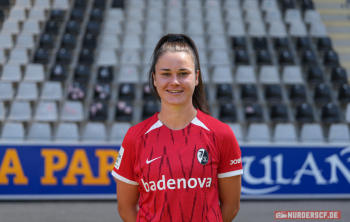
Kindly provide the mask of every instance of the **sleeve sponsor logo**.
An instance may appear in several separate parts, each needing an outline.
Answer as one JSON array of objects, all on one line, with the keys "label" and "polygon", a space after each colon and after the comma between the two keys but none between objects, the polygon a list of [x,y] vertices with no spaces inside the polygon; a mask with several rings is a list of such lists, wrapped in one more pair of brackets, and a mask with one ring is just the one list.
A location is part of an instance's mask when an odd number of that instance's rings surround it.
[{"label": "sleeve sponsor logo", "polygon": [[115,168],[119,170],[119,169],[122,159],[124,151],[124,149],[121,145],[119,152],[115,165]]},{"label": "sleeve sponsor logo", "polygon": [[230,160],[231,161],[230,165],[237,164],[241,163],[241,158],[238,159]]}]

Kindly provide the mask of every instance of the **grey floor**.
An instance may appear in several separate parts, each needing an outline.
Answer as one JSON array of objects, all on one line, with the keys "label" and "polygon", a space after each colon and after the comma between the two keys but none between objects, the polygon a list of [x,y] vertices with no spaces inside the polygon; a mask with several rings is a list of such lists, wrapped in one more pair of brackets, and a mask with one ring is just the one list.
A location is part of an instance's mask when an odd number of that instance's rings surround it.
[{"label": "grey floor", "polygon": [[[117,212],[117,201],[69,201],[63,201],[57,202],[0,202],[0,221],[3,222],[85,222],[110,222],[122,222],[122,221]],[[274,216],[274,211],[306,211],[311,210],[324,211],[341,211],[342,216],[342,220],[321,220],[324,221],[350,221],[350,200],[329,200],[325,201],[241,201],[241,208],[235,220],[233,221],[242,222],[266,222],[275,221]],[[282,220],[285,221],[304,221],[302,220]],[[316,221],[320,220],[312,220]]]}]

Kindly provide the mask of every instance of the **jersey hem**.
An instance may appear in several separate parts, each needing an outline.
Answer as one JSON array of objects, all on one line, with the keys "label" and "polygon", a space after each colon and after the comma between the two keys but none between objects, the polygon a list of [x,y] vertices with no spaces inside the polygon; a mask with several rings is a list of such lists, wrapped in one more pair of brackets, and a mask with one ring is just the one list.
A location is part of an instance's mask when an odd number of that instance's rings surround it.
[{"label": "jersey hem", "polygon": [[221,178],[230,177],[243,174],[243,169],[241,169],[239,170],[233,171],[225,173],[218,174],[218,178]]},{"label": "jersey hem", "polygon": [[139,185],[140,184],[136,182],[128,179],[122,176],[121,176],[118,174],[113,170],[111,174],[113,174],[111,175],[117,179],[129,184],[135,185]]}]

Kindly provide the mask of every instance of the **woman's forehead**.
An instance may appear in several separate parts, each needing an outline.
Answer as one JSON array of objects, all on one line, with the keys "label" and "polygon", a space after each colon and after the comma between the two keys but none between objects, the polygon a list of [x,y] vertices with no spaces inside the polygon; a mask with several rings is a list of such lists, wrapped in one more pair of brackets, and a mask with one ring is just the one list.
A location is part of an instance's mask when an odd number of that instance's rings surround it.
[{"label": "woman's forehead", "polygon": [[194,69],[194,62],[192,57],[190,53],[184,52],[167,52],[162,55],[159,58],[156,65],[156,69],[171,68],[181,68],[179,67],[185,68]]}]

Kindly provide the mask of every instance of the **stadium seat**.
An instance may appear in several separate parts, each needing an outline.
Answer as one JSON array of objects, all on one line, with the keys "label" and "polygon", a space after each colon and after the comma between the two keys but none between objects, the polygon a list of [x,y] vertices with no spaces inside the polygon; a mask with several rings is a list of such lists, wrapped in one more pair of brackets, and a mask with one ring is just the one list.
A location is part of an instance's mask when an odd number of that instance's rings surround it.
[{"label": "stadium seat", "polygon": [[67,77],[67,73],[65,68],[64,65],[60,64],[56,64],[52,67],[50,75],[50,80],[55,81],[59,81],[64,82]]},{"label": "stadium seat", "polygon": [[121,101],[121,100],[117,102],[116,107],[115,120],[117,121],[124,122],[128,122],[132,120],[133,116],[133,106],[130,102],[126,101]]},{"label": "stadium seat", "polygon": [[141,60],[140,56],[138,51],[132,50],[124,50],[121,55],[121,59],[120,63],[123,65],[136,65],[140,64]]},{"label": "stadium seat", "polygon": [[289,99],[293,102],[302,102],[306,101],[306,90],[304,85],[299,84],[295,84],[290,87],[289,94]]},{"label": "stadium seat", "polygon": [[9,12],[8,19],[10,20],[19,21],[23,22],[26,18],[26,15],[25,8],[19,7],[12,7]]},{"label": "stadium seat", "polygon": [[244,0],[242,3],[242,8],[245,9],[258,9],[259,7],[259,5],[260,1],[256,0]]},{"label": "stadium seat", "polygon": [[270,108],[270,117],[271,121],[276,122],[287,122],[289,118],[288,117],[288,113],[286,105],[280,103],[278,104],[272,105]]},{"label": "stadium seat", "polygon": [[241,36],[242,37],[232,37],[232,48],[235,49],[247,49],[247,42],[245,37]]},{"label": "stadium seat", "polygon": [[[151,33],[152,34],[146,34],[145,37],[143,46],[146,50],[147,51],[148,51],[152,50],[153,51],[149,54],[152,55],[154,49],[157,43],[160,38],[160,35],[159,34],[155,34]],[[199,48],[199,45],[197,44],[198,40],[196,43],[197,48]],[[148,62],[150,58],[149,56],[148,60]]]},{"label": "stadium seat", "polygon": [[[59,9],[56,8],[56,9],[51,10],[50,19],[50,20],[57,21],[62,21],[64,19],[65,13],[63,10]],[[65,2],[63,1],[65,0],[61,1],[59,2]],[[55,1],[57,2],[59,0]]]},{"label": "stadium seat", "polygon": [[303,84],[304,80],[303,81],[301,69],[299,66],[286,66],[283,68],[282,77],[282,81],[286,84]]},{"label": "stadium seat", "polygon": [[51,20],[46,23],[45,32],[46,33],[57,35],[59,30],[58,21],[54,20]]},{"label": "stadium seat", "polygon": [[265,123],[251,123],[248,128],[247,135],[247,140],[250,142],[269,142],[270,140],[270,130],[267,124]]},{"label": "stadium seat", "polygon": [[28,64],[26,67],[25,73],[24,76],[24,81],[37,82],[43,82],[45,79],[44,67],[40,64]]},{"label": "stadium seat", "polygon": [[[186,26],[186,33],[190,34],[188,35],[194,34],[203,35],[205,32],[203,24],[201,20],[189,20]],[[193,13],[188,13],[191,14]]]},{"label": "stadium seat", "polygon": [[145,29],[145,33],[147,33],[162,34],[164,32],[163,27],[162,21],[160,20],[148,20],[150,21],[146,21]]},{"label": "stadium seat", "polygon": [[260,20],[256,20],[258,21],[251,21],[248,26],[248,34],[253,37],[255,37],[266,36],[266,32],[265,27],[262,21]]},{"label": "stadium seat", "polygon": [[49,62],[50,56],[49,58],[48,50],[45,48],[41,48],[41,47],[35,52],[34,59],[34,63],[40,63],[45,65]]},{"label": "stadium seat", "polygon": [[28,19],[30,20],[45,21],[46,19],[45,10],[43,8],[39,7],[34,7],[30,9]]},{"label": "stadium seat", "polygon": [[219,117],[220,121],[227,123],[228,122],[235,122],[237,120],[236,113],[236,109],[233,103],[228,102],[226,103],[221,105],[220,108],[220,113]]},{"label": "stadium seat", "polygon": [[122,46],[123,49],[140,49],[142,47],[141,40],[139,36],[135,34],[126,34],[123,39]]},{"label": "stadium seat", "polygon": [[349,126],[346,124],[340,123],[338,124],[331,124],[329,129],[328,140],[330,142],[350,142],[350,133]]},{"label": "stadium seat", "polygon": [[24,140],[24,127],[22,123],[16,122],[6,122],[3,126],[1,137],[2,141],[3,140],[21,141]]},{"label": "stadium seat", "polygon": [[34,7],[40,7],[46,9],[47,9],[51,8],[51,4],[50,2],[52,1],[48,0],[36,0],[34,4]]},{"label": "stadium seat", "polygon": [[111,20],[107,20],[104,25],[103,34],[115,34],[113,35],[121,34],[122,32],[122,27],[120,21]]},{"label": "stadium seat", "polygon": [[11,82],[0,82],[0,101],[8,101],[12,99],[14,94],[13,87]]},{"label": "stadium seat", "polygon": [[70,13],[70,20],[76,20],[81,22],[83,20],[84,16],[84,8],[78,8],[76,7],[75,9],[74,7]]},{"label": "stadium seat", "polygon": [[339,102],[344,103],[349,103],[350,101],[350,86],[347,84],[343,84],[343,85],[339,87],[338,94],[338,98]]},{"label": "stadium seat", "polygon": [[45,81],[45,82],[42,89],[41,98],[42,100],[59,101],[62,99],[62,93],[63,95],[62,87],[60,82],[55,82]]},{"label": "stadium seat", "polygon": [[3,102],[1,100],[0,103],[0,122],[4,121],[5,119],[6,110]]},{"label": "stadium seat", "polygon": [[98,70],[97,77],[97,81],[100,82],[109,83],[113,81],[114,77],[114,73],[113,66],[102,66],[104,67],[99,67]]},{"label": "stadium seat", "polygon": [[290,45],[289,41],[287,37],[277,37],[279,38],[275,38],[274,42],[274,46],[275,50],[279,51],[282,50],[288,50],[290,46]]},{"label": "stadium seat", "polygon": [[8,118],[9,120],[18,121],[30,121],[32,115],[31,108],[29,102],[19,101],[13,101],[11,105],[11,106]]},{"label": "stadium seat", "polygon": [[157,100],[156,96],[152,94],[152,88],[151,90],[148,84],[149,83],[145,83],[143,86],[143,90],[142,88],[143,94],[143,100]]},{"label": "stadium seat", "polygon": [[135,98],[135,86],[134,84],[130,84],[126,83],[124,84],[120,84],[119,89],[119,100],[124,100],[122,101],[129,100],[134,100]]},{"label": "stadium seat", "polygon": [[16,47],[19,48],[30,49],[34,48],[35,45],[34,42],[33,36],[25,33],[21,33],[17,36]]},{"label": "stadium seat", "polygon": [[[92,48],[84,47],[83,49],[82,47],[79,57],[79,63],[84,64],[92,64],[94,61],[94,49]],[[115,54],[114,50],[103,50],[100,52],[105,52],[105,54],[99,54],[98,62],[100,61],[102,63],[98,63],[99,67],[100,66],[105,65],[112,63],[114,58]],[[105,61],[104,63],[102,62],[101,61],[104,57]],[[106,57],[106,56],[110,56],[111,57]]]},{"label": "stadium seat", "polygon": [[241,21],[232,20],[231,22],[230,20],[227,30],[227,34],[231,37],[239,37],[247,35],[244,27],[244,23]]},{"label": "stadium seat", "polygon": [[59,123],[57,128],[56,135],[55,134],[56,141],[78,141],[79,137],[79,132],[78,127],[76,123],[68,123],[63,122]]},{"label": "stadium seat", "polygon": [[247,51],[242,49],[239,49],[235,51],[235,55],[234,62],[236,65],[249,65],[250,63],[250,59],[249,59],[250,57]]},{"label": "stadium seat", "polygon": [[108,116],[108,108],[106,103],[98,101],[97,102],[93,102],[90,106],[89,111],[89,119],[92,121],[106,121]]},{"label": "stadium seat", "polygon": [[329,67],[335,67],[339,66],[339,58],[337,53],[331,49],[332,50],[329,50],[325,52],[323,60],[324,66]]},{"label": "stadium seat", "polygon": [[[327,29],[325,25],[321,22],[313,22],[311,25],[309,33],[311,37],[316,38],[325,37],[329,34],[327,34]],[[336,26],[335,28],[337,28]]]},{"label": "stadium seat", "polygon": [[282,90],[280,86],[281,85],[266,85],[265,88],[265,99],[269,102],[280,102],[282,99]]},{"label": "stadium seat", "polygon": [[268,29],[268,33],[271,37],[275,38],[280,37],[286,37],[287,35],[287,31],[285,26],[283,22],[276,20],[278,21],[274,21],[270,22]]},{"label": "stadium seat", "polygon": [[[106,50],[101,50],[98,56],[97,61],[97,65],[100,66],[113,66],[118,64],[118,58],[114,49],[104,49]],[[91,56],[93,56],[92,53]],[[86,48],[85,50],[87,50]],[[89,63],[91,63],[90,61]]]},{"label": "stadium seat", "polygon": [[173,20],[169,20],[166,22],[166,26],[165,31],[167,33],[183,33],[184,31],[183,25],[182,21]]},{"label": "stadium seat", "polygon": [[324,80],[324,76],[322,69],[321,69],[317,66],[312,66],[308,69],[307,74],[307,79],[308,83],[315,84],[319,84],[323,82]]},{"label": "stadium seat", "polygon": [[257,103],[252,103],[254,104],[246,105],[244,108],[245,117],[248,122],[259,122],[263,121],[263,111],[261,105]]},{"label": "stadium seat", "polygon": [[80,25],[81,25],[79,21],[73,20],[72,20],[68,21],[68,22],[65,29],[66,33],[69,33],[74,35],[78,35],[80,31]]},{"label": "stadium seat", "polygon": [[315,53],[311,50],[305,50],[302,54],[301,61],[302,59],[302,64],[305,65],[311,66],[312,65],[317,65],[317,59]]},{"label": "stadium seat", "polygon": [[85,64],[78,64],[76,67],[74,74],[74,80],[81,82],[85,82],[89,81],[90,77],[90,70],[89,65]]},{"label": "stadium seat", "polygon": [[279,64],[283,66],[289,65],[293,65],[295,64],[294,59],[294,57],[291,51],[289,50],[284,49],[279,52],[278,61],[279,59]]},{"label": "stadium seat", "polygon": [[57,53],[56,58],[56,62],[60,64],[66,64],[64,65],[70,64],[72,60],[72,56],[69,50],[67,49],[69,48],[60,48],[58,52]]},{"label": "stadium seat", "polygon": [[[32,6],[31,1],[29,0],[17,0],[14,6],[15,7],[20,7],[18,8],[22,7],[26,9],[30,9]],[[2,4],[1,6],[3,6]],[[9,1],[8,2],[9,4]]]},{"label": "stadium seat", "polygon": [[101,100],[109,100],[111,95],[111,88],[109,83],[96,83],[94,87],[94,99]]},{"label": "stadium seat", "polygon": [[222,65],[223,66],[218,66],[214,67],[212,75],[212,82],[215,84],[233,83],[233,80],[231,68],[230,66],[226,66]]},{"label": "stadium seat", "polygon": [[298,21],[302,21],[302,18],[301,13],[299,9],[288,9],[285,11],[285,15],[284,19],[286,23],[291,23],[296,20]]},{"label": "stadium seat", "polygon": [[142,120],[144,120],[151,117],[152,116],[157,112],[159,111],[158,105],[153,101],[148,101],[144,103],[143,107],[142,116]]},{"label": "stadium seat", "polygon": [[261,66],[259,74],[259,82],[263,84],[279,84],[280,82],[278,70],[276,66],[272,66],[265,65]]},{"label": "stadium seat", "polygon": [[260,50],[264,49],[266,50],[268,49],[268,45],[266,37],[256,37],[252,39],[253,49],[256,50]]},{"label": "stadium seat", "polygon": [[93,21],[99,22],[99,23],[103,21],[104,16],[104,12],[103,9],[99,8],[93,8],[90,15],[90,20]]},{"label": "stadium seat", "polygon": [[291,123],[279,123],[275,125],[273,140],[276,142],[297,142],[297,134],[295,126]]},{"label": "stadium seat", "polygon": [[238,66],[236,72],[236,82],[239,84],[247,84],[256,83],[255,71],[254,70],[252,66]]},{"label": "stadium seat", "polygon": [[100,22],[98,21],[91,20],[87,23],[86,28],[86,32],[87,34],[98,35],[100,32],[101,27],[100,26]]},{"label": "stadium seat", "polygon": [[9,33],[0,33],[0,48],[3,49],[10,49],[14,46],[11,34]]},{"label": "stadium seat", "polygon": [[9,63],[21,65],[25,65],[29,62],[28,53],[26,49],[16,48],[15,48],[11,50],[8,62]]},{"label": "stadium seat", "polygon": [[5,64],[3,67],[1,79],[2,81],[15,82],[19,82],[22,78],[22,74],[19,65],[9,64]]},{"label": "stadium seat", "polygon": [[20,31],[20,28],[18,22],[19,21],[13,20],[8,19],[4,21],[2,25],[2,33],[7,34],[13,35],[17,35]]},{"label": "stadium seat", "polygon": [[[87,33],[84,37],[83,42],[83,48],[89,48],[93,49],[97,47],[97,42],[98,34],[94,33],[96,34]],[[91,30],[87,30],[88,33]]]},{"label": "stadium seat", "polygon": [[49,141],[52,139],[52,135],[51,128],[49,124],[50,123],[45,123],[36,122],[32,123],[29,129],[28,136],[27,140],[28,139],[30,141]]},{"label": "stadium seat", "polygon": [[[220,42],[225,45],[226,45],[226,39],[225,41],[223,37],[225,33],[225,29],[223,25],[220,24],[222,23],[218,23],[214,21],[209,21],[206,27],[207,34],[208,33],[215,33],[213,34],[212,34],[209,43],[209,47],[211,47],[214,45],[219,45],[219,41]],[[215,41],[215,43],[213,44],[211,43]]]},{"label": "stadium seat", "polygon": [[323,103],[327,103],[331,101],[331,91],[330,87],[322,83],[316,86],[314,92],[314,101],[316,102]]},{"label": "stadium seat", "polygon": [[330,38],[328,37],[322,37],[317,39],[317,47],[318,51],[324,52],[332,49],[332,42]]},{"label": "stadium seat", "polygon": [[348,103],[345,110],[345,118],[346,122],[350,123],[350,103]]},{"label": "stadium seat", "polygon": [[83,106],[81,102],[75,101],[66,101],[65,103],[64,101],[63,107],[61,113],[61,121],[78,122],[83,121],[84,119]]},{"label": "stadium seat", "polygon": [[331,80],[333,84],[337,84],[339,85],[346,84],[348,81],[347,77],[347,73],[345,69],[339,66],[337,66],[333,68],[331,72]]},{"label": "stadium seat", "polygon": [[35,101],[38,97],[38,91],[36,83],[26,82],[21,82],[18,87],[16,99],[18,100]]},{"label": "stadium seat", "polygon": [[76,39],[75,35],[69,34],[71,33],[65,33],[61,41],[61,46],[64,48],[70,48],[74,49],[76,45]]},{"label": "stadium seat", "polygon": [[305,25],[301,20],[294,20],[290,23],[289,34],[293,37],[306,37],[308,33]]},{"label": "stadium seat", "polygon": [[247,8],[245,11],[244,18],[246,22],[262,21],[262,17],[261,12],[258,8]]},{"label": "stadium seat", "polygon": [[140,80],[139,73],[137,67],[128,65],[124,65],[126,66],[121,66],[118,76],[118,82],[121,83],[138,83]]},{"label": "stadium seat", "polygon": [[6,58],[4,50],[0,49],[0,66],[4,65],[6,62],[7,58]]},{"label": "stadium seat", "polygon": [[341,118],[340,119],[341,114],[340,114],[338,106],[332,103],[328,103],[322,107],[322,112],[321,117],[323,122],[325,123],[329,123],[340,122]]},{"label": "stadium seat", "polygon": [[57,121],[58,117],[57,110],[57,106],[55,102],[51,102],[47,101],[45,102],[41,101],[38,105],[35,113],[34,120],[39,121],[52,122]]},{"label": "stadium seat", "polygon": [[121,144],[128,130],[131,126],[131,124],[129,123],[113,123],[112,127],[111,128],[110,139],[113,143],[114,142],[118,144]]},{"label": "stadium seat", "polygon": [[231,101],[233,98],[233,91],[231,85],[227,84],[218,84],[217,87],[216,99],[219,101]]},{"label": "stadium seat", "polygon": [[272,58],[268,50],[261,49],[263,50],[258,50],[256,53],[256,59],[257,65],[261,66],[264,65],[272,65]]},{"label": "stadium seat", "polygon": [[112,34],[104,34],[100,37],[102,38],[101,41],[100,46],[101,44],[101,48],[108,48],[117,49],[121,47],[120,42],[117,36],[118,35]]},{"label": "stadium seat", "polygon": [[215,66],[226,65],[230,65],[230,62],[229,55],[226,51],[222,50],[218,49],[220,50],[213,50],[211,53],[209,60],[211,65]]},{"label": "stadium seat", "polygon": [[314,120],[314,118],[313,109],[311,105],[307,103],[303,103],[299,105],[298,105],[296,109],[296,120],[299,122],[313,122]]},{"label": "stadium seat", "polygon": [[86,92],[86,86],[85,88],[84,83],[78,82],[74,82],[70,84],[68,88],[68,97],[70,100],[79,101],[83,101],[85,98],[87,93]]},{"label": "stadium seat", "polygon": [[301,137],[300,137],[302,142],[323,142],[324,140],[322,128],[320,124],[316,123],[310,123],[308,124],[304,124],[301,128]]},{"label": "stadium seat", "polygon": [[241,100],[244,101],[257,101],[258,99],[258,94],[257,90],[256,85],[248,84],[246,85],[242,85],[241,88]]}]

